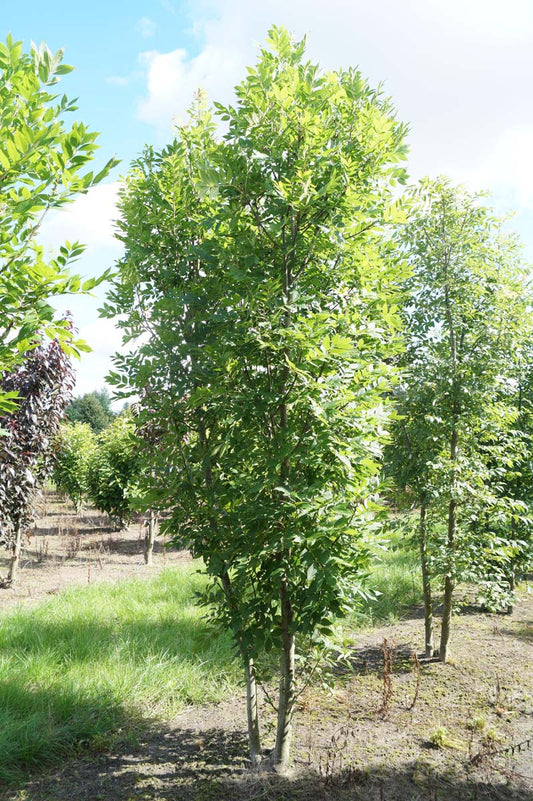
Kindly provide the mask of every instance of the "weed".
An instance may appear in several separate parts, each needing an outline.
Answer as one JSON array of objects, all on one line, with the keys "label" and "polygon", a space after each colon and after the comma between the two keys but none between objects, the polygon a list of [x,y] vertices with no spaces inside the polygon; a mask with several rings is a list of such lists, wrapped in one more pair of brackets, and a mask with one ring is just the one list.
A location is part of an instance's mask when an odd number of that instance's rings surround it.
[{"label": "weed", "polygon": [[491,727],[487,729],[484,733],[484,741],[488,744],[492,745],[503,742],[503,738],[499,732],[495,729]]},{"label": "weed", "polygon": [[349,753],[349,743],[353,739],[355,732],[350,721],[341,727],[333,734],[329,743],[325,750],[324,755],[320,757],[318,767],[319,773],[322,777],[326,786],[333,786],[340,783],[345,784],[350,784],[360,780],[361,772],[351,764],[345,762],[346,757],[346,753]]},{"label": "weed", "polygon": [[436,747],[441,748],[445,746],[447,741],[448,735],[446,729],[441,726],[435,729],[429,736],[429,742]]},{"label": "weed", "polygon": [[413,652],[413,665],[416,676],[416,681],[415,690],[412,701],[408,708],[409,710],[413,710],[415,706],[419,696],[421,681],[421,669],[419,660],[417,654]]},{"label": "weed", "polygon": [[449,733],[443,726],[439,726],[429,735],[429,741],[435,748],[442,748],[446,747],[460,750],[464,749],[466,744]]},{"label": "weed", "polygon": [[384,718],[388,717],[390,710],[390,704],[394,693],[392,676],[395,653],[395,647],[393,643],[390,645],[385,637],[380,648],[383,654],[383,683],[382,702],[378,711]]}]

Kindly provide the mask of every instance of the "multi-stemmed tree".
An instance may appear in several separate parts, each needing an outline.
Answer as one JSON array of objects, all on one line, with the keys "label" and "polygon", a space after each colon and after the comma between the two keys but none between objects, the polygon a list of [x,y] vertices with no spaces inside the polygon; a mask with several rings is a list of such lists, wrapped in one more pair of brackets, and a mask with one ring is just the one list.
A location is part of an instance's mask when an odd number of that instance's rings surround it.
[{"label": "multi-stemmed tree", "polygon": [[[503,232],[502,225],[481,202],[481,198],[451,185],[446,179],[423,182],[413,194],[410,220],[400,234],[400,248],[410,267],[403,310],[406,331],[405,372],[397,393],[400,414],[390,461],[397,480],[420,508],[420,540],[426,607],[426,654],[432,651],[431,589],[430,572],[444,581],[444,601],[439,655],[442,661],[448,660],[453,592],[459,576],[473,575],[472,566],[476,565],[478,579],[496,553],[503,562],[510,554],[501,538],[502,529],[509,539],[514,520],[525,520],[524,506],[504,482],[523,460],[522,441],[511,433],[518,417],[515,355],[530,338],[531,322],[528,307],[531,301],[517,238]],[[431,568],[428,559],[428,535],[431,552]]]},{"label": "multi-stemmed tree", "polygon": [[396,121],[390,102],[369,86],[355,69],[328,74],[304,60],[304,43],[293,43],[287,31],[274,28],[258,63],[237,88],[235,106],[215,107],[228,132],[220,138],[201,97],[175,140],[160,153],[148,148],[132,168],[121,198],[122,236],[126,250],[104,313],[127,315],[123,327],[127,339],[145,339],[130,355],[116,357],[116,386],[143,398],[139,425],[156,424],[161,434],[153,454],[157,501],[172,510],[168,528],[203,558],[212,582],[208,596],[218,618],[231,629],[246,671],[250,750],[254,762],[261,758],[256,682],[257,660],[266,648],[280,652],[278,722],[273,762],[283,768],[288,762],[296,690],[295,642],[329,632],[332,619],[349,609],[367,557],[365,525],[370,517],[380,454],[389,419],[385,398],[392,372],[388,364],[397,349],[398,318],[393,306],[399,275],[378,232],[393,207],[390,187],[403,178],[404,127]]}]

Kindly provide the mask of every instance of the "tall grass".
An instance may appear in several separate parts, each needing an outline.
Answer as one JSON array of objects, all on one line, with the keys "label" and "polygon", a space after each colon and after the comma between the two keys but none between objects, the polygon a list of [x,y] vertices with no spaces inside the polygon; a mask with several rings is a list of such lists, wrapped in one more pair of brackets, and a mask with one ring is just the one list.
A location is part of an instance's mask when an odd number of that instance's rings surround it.
[{"label": "tall grass", "polygon": [[419,551],[417,534],[418,530],[418,522],[416,514],[409,513],[400,515],[390,516],[381,533],[383,547],[375,547],[367,587],[374,594],[361,602],[348,621],[349,625],[357,627],[364,626],[372,626],[382,623],[391,623],[399,619],[415,607],[422,604],[423,598]]},{"label": "tall grass", "polygon": [[[230,636],[216,632],[203,618],[203,610],[196,605],[195,593],[201,588],[205,579],[192,566],[166,571],[154,578],[72,589],[31,609],[23,609],[0,616],[0,783],[21,780],[29,771],[57,763],[63,757],[88,748],[109,747],[115,735],[126,736],[155,716],[170,717],[188,704],[215,702],[237,691],[242,672],[233,652]],[[390,550],[380,552],[368,584],[380,593],[374,600],[365,601],[348,622],[349,627],[394,620],[421,598],[416,554],[392,541]]]},{"label": "tall grass", "polygon": [[100,585],[68,591],[32,609],[21,610],[0,617],[0,781],[9,782],[19,779],[32,768],[55,763],[63,756],[90,745],[109,745],[110,733],[134,731],[149,717],[156,715],[170,716],[188,704],[216,701],[236,690],[240,675],[229,637],[215,632],[203,619],[193,596],[204,580],[191,567],[176,571],[167,571],[152,579],[128,581],[114,585]]},{"label": "tall grass", "polygon": [[350,619],[350,624],[358,626],[372,626],[385,622],[390,623],[399,619],[416,605],[422,604],[422,587],[418,554],[412,549],[399,547],[392,544],[389,549],[380,553],[377,557],[368,580],[368,588],[374,591],[375,597],[363,600]]}]

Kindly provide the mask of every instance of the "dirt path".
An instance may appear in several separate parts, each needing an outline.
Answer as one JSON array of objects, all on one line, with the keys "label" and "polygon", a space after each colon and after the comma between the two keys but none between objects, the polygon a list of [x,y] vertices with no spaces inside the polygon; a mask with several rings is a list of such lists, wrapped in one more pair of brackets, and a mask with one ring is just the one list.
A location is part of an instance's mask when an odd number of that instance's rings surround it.
[{"label": "dirt path", "polygon": [[[189,553],[168,548],[160,538],[156,540],[152,567],[144,565],[143,552],[143,522],[141,518],[122,531],[115,531],[110,525],[107,517],[90,508],[77,515],[70,503],[64,501],[55,491],[47,491],[39,506],[39,516],[24,541],[20,564],[19,576],[14,587],[0,590],[0,608],[7,608],[21,603],[28,604],[72,586],[150,575],[164,568],[190,559]],[[8,552],[0,549],[0,577],[7,574]]]},{"label": "dirt path", "polygon": [[[61,769],[35,779],[21,790],[0,792],[0,801],[235,801],[505,801],[532,801],[533,793],[533,598],[525,593],[512,616],[487,615],[472,611],[456,616],[452,665],[422,660],[418,669],[413,656],[423,643],[423,624],[418,614],[397,624],[354,634],[350,663],[339,675],[334,691],[313,688],[300,697],[295,738],[293,774],[285,779],[269,772],[252,772],[248,769],[244,697],[233,698],[214,707],[191,708],[172,721],[150,724],[141,736],[132,733],[109,753],[93,754],[68,762]],[[36,530],[25,553],[19,588],[1,593],[2,604],[27,603],[72,584],[145,575],[139,524],[119,534],[101,528],[102,520],[91,511],[76,521],[55,496],[49,499],[47,526]],[[166,551],[159,542],[153,570],[188,559],[187,553]],[[392,648],[393,667],[388,692],[384,693],[383,640]],[[265,702],[265,739],[270,741],[274,722]]]}]

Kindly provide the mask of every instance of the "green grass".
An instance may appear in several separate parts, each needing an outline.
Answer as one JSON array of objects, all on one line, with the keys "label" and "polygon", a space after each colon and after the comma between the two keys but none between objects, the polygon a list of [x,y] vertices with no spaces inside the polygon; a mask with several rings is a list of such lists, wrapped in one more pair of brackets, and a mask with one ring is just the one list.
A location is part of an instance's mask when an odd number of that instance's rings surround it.
[{"label": "green grass", "polygon": [[[195,595],[205,580],[190,566],[146,579],[69,590],[34,607],[0,615],[0,783],[18,782],[35,769],[58,763],[62,758],[88,749],[109,748],[115,738],[134,734],[153,717],[170,717],[188,704],[215,702],[237,691],[242,671],[232,649],[230,637],[216,632],[203,618],[204,610],[196,606]],[[380,593],[375,600],[366,601],[343,626],[366,626],[396,619],[422,598],[416,553],[396,548],[393,540],[390,551],[381,552],[368,583]]]},{"label": "green grass", "polygon": [[108,747],[116,734],[124,736],[139,729],[147,719],[156,715],[170,716],[188,704],[216,701],[236,690],[240,677],[240,669],[234,657],[229,636],[217,634],[203,619],[203,611],[195,605],[194,592],[201,587],[203,579],[191,567],[176,571],[167,571],[153,579],[128,581],[112,585],[100,585],[68,591],[34,608],[21,610],[0,616],[0,782],[18,781],[34,768],[57,763],[63,757],[88,747]]},{"label": "green grass", "polygon": [[368,582],[368,587],[377,593],[377,597],[361,601],[357,611],[350,616],[349,623],[356,626],[373,626],[383,622],[393,622],[399,619],[412,608],[422,603],[422,587],[418,552],[411,548],[402,548],[393,540],[389,545],[389,550],[378,552]]}]

